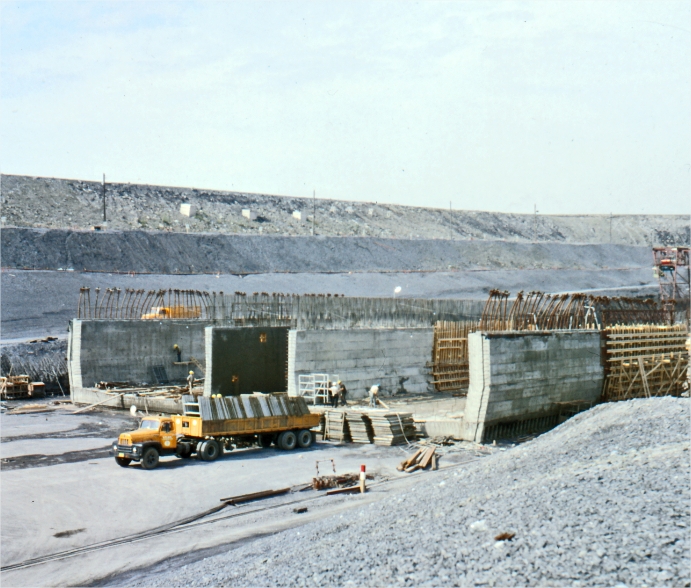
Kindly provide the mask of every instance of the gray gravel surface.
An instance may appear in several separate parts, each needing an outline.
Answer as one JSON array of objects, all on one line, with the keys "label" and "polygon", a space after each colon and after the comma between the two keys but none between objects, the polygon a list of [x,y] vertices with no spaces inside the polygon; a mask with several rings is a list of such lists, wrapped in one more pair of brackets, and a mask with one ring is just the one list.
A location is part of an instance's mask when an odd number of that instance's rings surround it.
[{"label": "gray gravel surface", "polygon": [[416,271],[444,271],[458,269],[566,269],[583,270],[651,267],[650,247],[640,246],[600,244],[580,245],[554,242],[532,243],[490,240],[408,239],[385,239],[366,237],[235,235],[141,231],[86,231],[4,228],[1,233],[3,267],[31,269],[64,269],[168,274],[302,272]]},{"label": "gray gravel surface", "polygon": [[[666,397],[599,405],[533,441],[460,468],[430,474],[411,490],[387,495],[382,501],[263,539],[186,566],[129,582],[129,586],[454,586],[691,586],[689,547],[691,530],[689,446],[690,408],[689,400]],[[503,532],[516,533],[512,540],[499,541],[494,538]]]}]

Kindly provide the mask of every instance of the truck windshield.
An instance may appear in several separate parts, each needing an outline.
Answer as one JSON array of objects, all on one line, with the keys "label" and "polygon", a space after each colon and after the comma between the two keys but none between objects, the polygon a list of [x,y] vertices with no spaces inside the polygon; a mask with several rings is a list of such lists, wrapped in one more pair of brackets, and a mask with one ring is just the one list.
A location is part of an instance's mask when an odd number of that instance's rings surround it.
[{"label": "truck windshield", "polygon": [[159,426],[159,422],[155,420],[143,420],[140,427],[142,429],[147,429],[158,430]]}]

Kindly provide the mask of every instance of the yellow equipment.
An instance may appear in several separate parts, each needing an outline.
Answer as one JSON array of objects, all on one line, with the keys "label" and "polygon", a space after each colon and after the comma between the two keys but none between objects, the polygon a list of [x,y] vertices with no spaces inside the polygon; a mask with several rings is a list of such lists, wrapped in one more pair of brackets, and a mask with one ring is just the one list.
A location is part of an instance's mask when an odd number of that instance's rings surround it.
[{"label": "yellow equipment", "polygon": [[151,312],[143,314],[140,318],[153,320],[156,319],[176,319],[201,318],[201,306],[173,306],[171,307],[152,307]]},{"label": "yellow equipment", "polygon": [[[190,458],[194,453],[199,460],[213,461],[223,454],[224,450],[255,445],[268,448],[273,442],[279,449],[290,450],[296,447],[307,448],[314,442],[314,435],[311,429],[319,425],[321,415],[310,413],[303,398],[288,398],[285,393],[261,395],[265,402],[273,397],[272,409],[266,414],[257,412],[251,417],[235,414],[236,418],[202,418],[199,413],[169,416],[146,416],[137,430],[122,433],[112,447],[116,462],[123,467],[129,466],[132,461],[140,461],[143,469],[153,469],[157,467],[161,455],[175,455],[181,458]],[[221,398],[205,399],[217,407],[223,406],[227,399]],[[242,395],[248,397],[257,395]]]}]

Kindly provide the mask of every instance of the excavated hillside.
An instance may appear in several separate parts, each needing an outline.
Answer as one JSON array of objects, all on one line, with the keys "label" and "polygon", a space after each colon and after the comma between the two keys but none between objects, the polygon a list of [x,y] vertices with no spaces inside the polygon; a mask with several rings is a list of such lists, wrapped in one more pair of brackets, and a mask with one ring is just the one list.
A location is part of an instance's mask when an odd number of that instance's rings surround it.
[{"label": "excavated hillside", "polygon": [[[543,216],[440,209],[362,202],[355,202],[143,185],[107,183],[106,188],[106,204],[109,229],[126,230],[138,229],[179,232],[237,234],[310,235],[313,229],[317,235],[386,237],[404,239],[476,239],[578,243],[609,243],[648,246],[652,244],[688,245],[691,240],[688,211],[680,210],[680,215],[615,215]],[[103,187],[99,182],[7,175],[1,175],[2,226],[86,229],[103,222]],[[181,203],[192,205],[192,216],[180,214]],[[243,217],[242,209],[250,209],[253,219]],[[300,213],[300,220],[292,216],[295,211]]]}]

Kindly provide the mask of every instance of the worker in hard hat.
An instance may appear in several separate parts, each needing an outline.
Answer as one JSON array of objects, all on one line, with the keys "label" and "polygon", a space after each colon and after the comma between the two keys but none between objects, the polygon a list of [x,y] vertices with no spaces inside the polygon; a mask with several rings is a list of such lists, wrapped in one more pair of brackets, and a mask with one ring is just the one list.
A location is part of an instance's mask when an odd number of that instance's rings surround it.
[{"label": "worker in hard hat", "polygon": [[346,406],[347,405],[346,401],[347,389],[340,379],[337,383],[339,390],[339,398],[342,405],[342,406]]},{"label": "worker in hard hat", "polygon": [[194,375],[194,371],[189,371],[189,376],[188,374],[187,381],[189,390],[189,394],[192,394],[192,391],[194,383],[195,378]]},{"label": "worker in hard hat", "polygon": [[380,386],[379,384],[375,384],[370,388],[369,393],[369,406],[376,408],[377,402]]},{"label": "worker in hard hat", "polygon": [[329,390],[331,398],[331,404],[332,408],[337,408],[339,403],[339,394],[340,390],[337,383],[333,383]]},{"label": "worker in hard hat", "polygon": [[173,349],[175,353],[176,351],[177,357],[177,362],[182,362],[181,350],[178,344],[174,344]]}]

